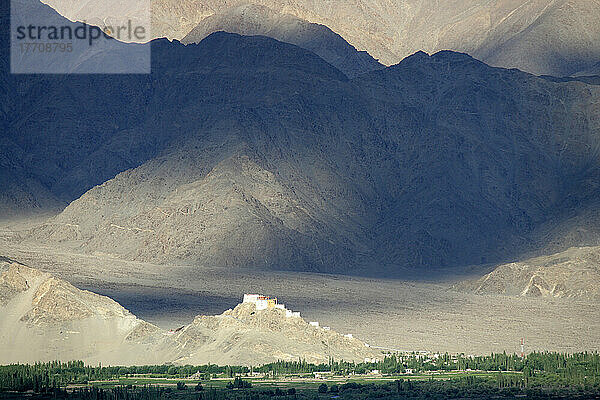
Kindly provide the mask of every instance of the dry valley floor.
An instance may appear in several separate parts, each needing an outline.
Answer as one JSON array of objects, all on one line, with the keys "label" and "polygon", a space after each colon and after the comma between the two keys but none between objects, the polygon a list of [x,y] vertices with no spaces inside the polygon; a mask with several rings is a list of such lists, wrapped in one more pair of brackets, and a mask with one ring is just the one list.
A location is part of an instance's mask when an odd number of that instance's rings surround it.
[{"label": "dry valley floor", "polygon": [[567,351],[600,350],[600,321],[597,301],[560,298],[528,298],[497,295],[478,295],[451,290],[453,282],[436,283],[289,272],[239,271],[125,261],[101,254],[85,255],[58,252],[54,249],[15,242],[9,229],[0,233],[0,254],[63,278],[78,287],[111,297],[140,318],[163,328],[173,328],[191,323],[196,315],[212,315],[219,314],[241,302],[243,293],[256,292],[276,296],[291,309],[301,311],[304,319],[318,322],[343,334],[350,333],[371,345],[400,350],[421,350],[459,352],[474,354],[505,351],[518,352],[521,337],[525,338],[528,351],[539,350]]}]

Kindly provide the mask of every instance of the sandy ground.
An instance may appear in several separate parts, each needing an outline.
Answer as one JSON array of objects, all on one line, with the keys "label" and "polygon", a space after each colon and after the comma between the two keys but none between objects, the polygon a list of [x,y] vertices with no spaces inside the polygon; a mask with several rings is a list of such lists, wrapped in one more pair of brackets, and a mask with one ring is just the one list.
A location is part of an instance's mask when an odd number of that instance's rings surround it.
[{"label": "sandy ground", "polygon": [[503,351],[518,352],[520,338],[525,337],[527,350],[552,350],[561,351],[600,350],[600,320],[597,303],[558,299],[530,299],[495,296],[470,295],[451,291],[448,283],[439,284],[304,273],[249,271],[234,271],[175,265],[162,265],[125,261],[102,255],[90,256],[60,252],[55,249],[10,240],[9,235],[5,229],[0,236],[0,254],[59,276],[80,288],[110,296],[139,317],[164,328],[171,328],[190,323],[194,316],[200,314],[218,314],[240,302],[244,293],[254,292],[277,296],[289,308],[300,311],[305,319],[318,322],[342,333],[352,333],[369,344],[402,350],[430,350],[476,354]]}]

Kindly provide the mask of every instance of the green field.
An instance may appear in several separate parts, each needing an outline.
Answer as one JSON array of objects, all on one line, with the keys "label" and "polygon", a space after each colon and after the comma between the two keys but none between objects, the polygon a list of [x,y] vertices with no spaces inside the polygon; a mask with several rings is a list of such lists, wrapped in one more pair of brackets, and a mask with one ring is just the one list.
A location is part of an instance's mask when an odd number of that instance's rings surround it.
[{"label": "green field", "polygon": [[[342,384],[350,382],[355,382],[360,384],[381,383],[391,382],[401,379],[409,381],[449,380],[455,378],[469,376],[483,378],[496,378],[499,372],[474,371],[464,372],[451,371],[449,372],[442,372],[422,374],[374,376],[333,376],[319,379],[307,374],[300,375],[296,374],[284,375],[277,378],[257,378],[241,376],[244,380],[251,382],[254,387],[263,387],[268,388],[293,386],[297,388],[303,388],[310,389],[318,387],[321,383],[332,384]],[[146,385],[170,387],[168,386],[176,386],[177,382],[183,382],[190,386],[200,382],[207,387],[224,388],[233,379],[229,377],[219,377],[208,380],[179,378],[139,376],[134,377],[124,376],[120,378],[103,381],[90,381],[89,386],[108,388],[127,385],[141,386]],[[504,375],[521,376],[522,372],[510,371],[501,373]],[[71,387],[80,387],[83,385],[71,385]]]}]

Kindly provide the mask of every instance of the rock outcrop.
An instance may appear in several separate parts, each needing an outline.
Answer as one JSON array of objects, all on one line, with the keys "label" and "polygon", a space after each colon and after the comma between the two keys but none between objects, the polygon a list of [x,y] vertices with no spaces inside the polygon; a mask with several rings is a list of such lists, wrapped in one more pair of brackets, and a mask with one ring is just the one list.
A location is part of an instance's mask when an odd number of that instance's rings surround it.
[{"label": "rock outcrop", "polygon": [[365,357],[380,357],[380,352],[371,348],[352,336],[344,336],[328,329],[312,326],[297,315],[293,315],[280,308],[257,310],[254,304],[242,303],[218,316],[197,316],[191,324],[175,331],[165,331],[136,317],[110,298],[80,289],[51,275],[4,258],[0,264],[0,363],[49,361],[54,360],[83,360],[88,363],[133,364],[151,364],[171,362],[185,364],[257,365],[274,361],[304,359],[310,362],[327,362],[328,358],[363,361]]},{"label": "rock outcrop", "polygon": [[185,364],[202,364],[206,363],[254,365],[282,360],[290,361],[305,360],[311,363],[327,363],[329,356],[341,360],[362,362],[366,358],[381,358],[381,352],[370,348],[364,343],[350,335],[346,336],[323,327],[313,326],[300,317],[287,317],[285,310],[273,308],[257,311],[255,304],[243,303],[217,316],[197,316],[193,322],[173,337],[184,349],[193,349],[176,361]]},{"label": "rock outcrop", "polygon": [[496,267],[493,271],[478,279],[466,281],[455,285],[455,289],[480,294],[497,294],[526,297],[571,298],[583,300],[600,301],[600,247],[584,247],[582,248],[572,248],[560,253],[531,259],[521,262],[507,264]]}]

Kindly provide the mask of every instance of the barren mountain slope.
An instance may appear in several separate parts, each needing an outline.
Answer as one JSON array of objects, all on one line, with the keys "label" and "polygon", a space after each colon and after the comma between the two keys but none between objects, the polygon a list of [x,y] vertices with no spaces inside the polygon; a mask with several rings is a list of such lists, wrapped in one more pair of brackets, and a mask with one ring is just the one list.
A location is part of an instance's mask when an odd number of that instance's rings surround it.
[{"label": "barren mountain slope", "polygon": [[342,38],[325,26],[307,22],[291,15],[275,12],[267,7],[247,4],[210,16],[203,20],[183,38],[182,43],[198,43],[211,33],[222,31],[247,35],[263,35],[304,48],[313,52],[342,71],[350,78],[372,70],[382,69],[384,67],[376,61],[365,52],[359,52]]},{"label": "barren mountain slope", "polygon": [[600,62],[588,69],[580,72],[575,75],[579,76],[593,76],[600,77]]},{"label": "barren mountain slope", "polygon": [[[353,264],[357,249],[361,249],[359,223],[353,220],[352,209],[344,209],[338,204],[325,203],[323,208],[318,208],[314,202],[302,198],[303,194],[282,183],[272,172],[263,168],[242,150],[220,162],[209,171],[210,162],[199,153],[190,155],[176,153],[150,162],[134,170],[125,172],[103,185],[93,189],[74,202],[59,216],[34,233],[36,237],[76,245],[85,252],[100,251],[136,260],[165,262],[175,260],[182,260],[208,266],[237,267],[241,266],[277,269],[297,269],[318,270],[342,268]],[[324,196],[330,194],[316,192],[314,187],[306,185],[307,195]]]},{"label": "barren mountain slope", "polygon": [[[537,230],[560,222],[579,209],[591,208],[599,190],[600,87],[577,82],[556,83],[517,71],[492,68],[464,54],[442,52],[429,56],[421,52],[386,70],[370,72],[352,80],[310,51],[265,37],[220,33],[212,34],[195,46],[159,40],[152,43],[153,71],[151,75],[96,76],[82,75],[21,77],[10,75],[1,84],[20,95],[4,101],[3,108],[8,114],[6,135],[20,148],[25,169],[54,195],[71,201],[93,186],[103,182],[74,202],[59,216],[27,238],[88,253],[103,252],[130,259],[166,262],[173,260],[214,266],[394,274],[398,269],[509,262],[546,246]],[[568,247],[595,244],[558,240],[556,252]],[[20,183],[20,176],[10,168],[8,179]]]},{"label": "barren mountain slope", "polygon": [[518,68],[528,72],[558,76],[569,76],[589,69],[598,63],[600,56],[600,46],[597,39],[600,35],[600,26],[597,22],[600,18],[600,0],[567,0],[565,1],[553,1],[548,4],[532,23],[511,37],[503,31],[497,32],[503,34],[473,51],[472,55],[492,65],[502,66],[508,68]]},{"label": "barren mountain slope", "polygon": [[154,326],[138,319],[117,303],[106,297],[78,289],[66,282],[13,261],[8,260],[0,262],[0,348],[0,363],[82,359],[88,362],[133,363],[162,362],[166,354],[162,354],[154,346],[149,353],[150,342],[160,341],[159,329]]},{"label": "barren mountain slope", "polygon": [[[455,255],[462,259],[455,264],[492,262],[498,257],[517,258],[528,251],[535,251],[546,245],[547,236],[537,233],[538,228],[549,221],[557,222],[568,219],[565,214],[595,203],[598,177],[599,121],[598,88],[577,83],[548,86],[545,81],[520,72],[492,68],[466,55],[450,52],[441,52],[431,56],[419,52],[396,66],[368,74],[355,81],[363,90],[379,100],[371,111],[380,130],[389,129],[400,134],[389,136],[383,146],[398,156],[386,161],[403,172],[388,188],[395,191],[395,199],[378,226],[376,236],[386,249],[383,253],[388,260],[405,260],[408,264],[451,265]],[[572,132],[589,132],[587,139],[573,141]],[[569,115],[589,115],[585,120],[573,121]],[[581,228],[587,221],[580,219]]]},{"label": "barren mountain slope", "polygon": [[[493,65],[518,68],[531,73],[565,76],[587,69],[600,60],[600,45],[596,39],[600,36],[600,3],[596,0],[504,0],[491,2],[483,0],[438,1],[430,0],[389,1],[385,0],[361,0],[320,2],[301,0],[253,0],[252,3],[269,7],[278,12],[287,13],[308,21],[325,25],[346,39],[359,50],[365,50],[385,64],[390,65],[419,50],[434,52],[441,50],[452,50],[466,52]],[[154,37],[183,38],[205,18],[249,2],[245,0],[222,1],[218,0],[154,0],[152,4]],[[46,0],[65,17],[73,19],[83,18],[80,6],[74,7],[69,0]],[[85,16],[104,15],[102,10],[91,7]],[[113,13],[127,14],[121,5],[115,5]]]},{"label": "barren mountain slope", "polygon": [[[166,51],[173,57],[181,56],[183,65],[195,65],[196,73],[174,73],[167,83],[157,74],[148,107],[157,110],[144,125],[152,137],[178,136],[179,141],[157,158],[139,168],[125,172],[81,198],[37,237],[55,240],[76,239],[84,250],[97,250],[145,259],[181,258],[192,261],[207,259],[220,265],[254,265],[287,268],[321,268],[339,258],[341,264],[366,245],[362,244],[365,235],[360,228],[369,216],[359,198],[371,190],[361,163],[346,157],[336,148],[347,147],[346,143],[324,141],[320,128],[339,136],[341,130],[364,125],[364,120],[338,121],[330,119],[330,110],[339,102],[348,103],[347,109],[361,113],[356,100],[344,100],[347,89],[345,76],[313,54],[292,46],[259,37],[241,40],[237,35],[216,34],[205,40],[201,46],[157,44],[154,52]],[[333,104],[322,98],[307,107],[302,103],[316,91],[341,98]],[[242,258],[227,251],[241,244]],[[263,55],[270,53],[280,55],[278,64]],[[264,68],[270,68],[271,81],[263,81]],[[353,182],[347,174],[340,175],[340,168],[352,171]],[[313,153],[302,151],[302,146],[312,146]],[[300,111],[304,108],[313,115],[312,120]],[[162,62],[172,65],[168,56]],[[237,51],[237,59],[228,55]],[[221,89],[225,81],[228,90]]]},{"label": "barren mountain slope", "polygon": [[599,267],[600,255],[600,247],[584,247],[582,248],[572,248],[560,253],[496,267],[492,272],[477,280],[462,282],[454,287],[459,290],[473,292],[479,294],[501,294],[513,296],[575,298],[599,301],[600,297],[600,271]]},{"label": "barren mountain slope", "polygon": [[[136,110],[146,94],[135,87],[144,80],[143,75],[113,75],[111,84],[106,84],[106,75],[51,74],[40,76],[10,73],[10,52],[3,46],[10,44],[9,29],[4,29],[0,34],[2,41],[0,88],[0,193],[0,219],[36,211],[41,212],[61,208],[90,188],[112,177],[117,173],[154,155],[153,140],[135,140],[134,136],[142,134],[131,128],[138,120]],[[130,46],[112,41],[100,51],[95,48],[87,55],[88,43],[80,40],[73,43],[73,51],[67,55],[57,53],[43,59],[50,73],[57,59],[68,64],[73,63],[73,71],[84,72],[111,68],[127,61],[122,55],[123,49],[132,54],[138,54]],[[36,0],[15,0],[12,4],[20,10],[12,22],[45,26],[65,26],[76,27],[49,7]],[[8,5],[3,3],[0,13],[0,23],[8,27],[11,22]],[[25,73],[37,60],[24,57],[15,64]],[[118,116],[125,108],[129,111]]]},{"label": "barren mountain slope", "polygon": [[[567,212],[583,207],[597,195],[599,174],[598,148],[600,88],[578,82],[555,83],[520,72],[492,68],[464,54],[443,52],[430,56],[420,52],[392,68],[369,73],[348,83],[344,76],[310,52],[266,38],[217,33],[195,46],[157,42],[155,46],[159,70],[173,58],[180,61],[168,71],[168,86],[160,74],[153,75],[147,108],[155,111],[143,125],[149,137],[178,137],[159,156],[89,191],[45,226],[33,232],[31,239],[64,245],[86,253],[101,252],[136,260],[166,262],[176,260],[204,265],[363,273],[362,267],[378,262],[380,270],[390,274],[399,267],[439,267],[507,261],[544,246],[534,232],[545,223],[561,220]],[[269,80],[264,79],[265,67],[270,69]]]}]

